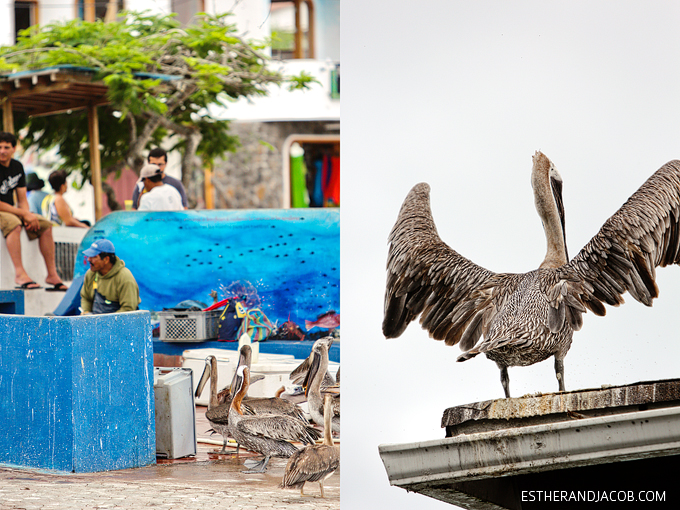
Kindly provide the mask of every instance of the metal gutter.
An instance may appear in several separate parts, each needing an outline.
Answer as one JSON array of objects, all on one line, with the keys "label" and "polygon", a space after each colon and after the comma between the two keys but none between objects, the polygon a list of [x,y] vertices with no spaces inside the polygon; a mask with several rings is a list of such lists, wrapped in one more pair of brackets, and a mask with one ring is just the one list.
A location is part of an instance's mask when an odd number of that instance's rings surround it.
[{"label": "metal gutter", "polygon": [[411,485],[438,482],[458,482],[568,468],[678,454],[680,450],[680,406],[658,409],[627,412],[619,415],[587,418],[514,428],[465,434],[445,439],[412,443],[379,445],[379,451],[391,484],[406,488]]}]

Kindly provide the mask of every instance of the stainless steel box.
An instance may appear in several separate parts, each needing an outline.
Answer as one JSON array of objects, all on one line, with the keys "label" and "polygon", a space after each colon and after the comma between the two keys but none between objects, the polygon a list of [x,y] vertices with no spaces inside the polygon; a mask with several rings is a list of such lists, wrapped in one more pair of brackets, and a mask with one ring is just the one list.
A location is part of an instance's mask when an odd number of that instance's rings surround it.
[{"label": "stainless steel box", "polygon": [[156,456],[173,459],[196,455],[195,405],[194,401],[192,369],[183,368],[168,368],[154,367],[154,374],[156,445]]}]

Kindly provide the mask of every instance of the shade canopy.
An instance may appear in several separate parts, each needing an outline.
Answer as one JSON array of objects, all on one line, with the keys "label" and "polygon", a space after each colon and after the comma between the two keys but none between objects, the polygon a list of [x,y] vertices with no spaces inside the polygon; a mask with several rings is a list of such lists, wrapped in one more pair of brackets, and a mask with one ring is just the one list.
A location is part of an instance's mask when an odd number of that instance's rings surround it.
[{"label": "shade canopy", "polygon": [[[58,114],[83,109],[88,110],[88,134],[90,150],[91,179],[94,190],[95,212],[95,219],[99,220],[102,215],[102,195],[97,106],[108,104],[107,92],[108,88],[101,80],[95,80],[98,69],[80,66],[65,65],[0,75],[0,101],[3,107],[3,131],[14,132],[13,112],[23,112],[30,116],[40,116]],[[142,73],[135,76],[141,79],[153,78],[168,81],[182,78],[178,76]]]}]

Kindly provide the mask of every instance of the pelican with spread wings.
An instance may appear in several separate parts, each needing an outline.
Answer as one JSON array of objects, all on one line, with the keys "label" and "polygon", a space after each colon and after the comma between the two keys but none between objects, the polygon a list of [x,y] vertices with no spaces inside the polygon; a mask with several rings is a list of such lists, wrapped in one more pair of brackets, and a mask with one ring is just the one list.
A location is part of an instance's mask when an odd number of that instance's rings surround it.
[{"label": "pelican with spread wings", "polygon": [[580,330],[583,323],[582,314],[589,310],[600,317],[606,315],[605,305],[617,306],[623,303],[623,294],[628,292],[638,301],[650,307],[658,294],[655,276],[656,268],[680,262],[680,161],[670,161],[653,174],[604,225],[582,250],[570,261],[567,252],[561,177],[553,163],[539,151],[533,157],[532,183],[537,211],[542,221],[547,241],[547,254],[538,269],[522,274],[494,273],[463,257],[439,239],[430,208],[429,184],[419,183],[407,194],[389,238],[383,332],[386,338],[399,338],[410,322],[420,316],[420,324],[435,340],[443,340],[448,345],[459,345],[462,352],[457,361],[464,361],[482,353],[498,365],[506,398],[510,396],[508,366],[528,366],[554,356],[559,389],[564,392],[564,359],[571,345],[573,332]]}]

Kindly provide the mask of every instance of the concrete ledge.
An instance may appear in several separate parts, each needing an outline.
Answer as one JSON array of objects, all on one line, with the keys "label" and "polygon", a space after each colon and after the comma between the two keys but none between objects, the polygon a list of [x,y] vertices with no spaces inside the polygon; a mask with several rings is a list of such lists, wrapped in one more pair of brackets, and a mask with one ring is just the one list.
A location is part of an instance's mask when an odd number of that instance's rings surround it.
[{"label": "concrete ledge", "polygon": [[627,385],[523,396],[519,398],[504,398],[467,404],[446,409],[443,414],[441,424],[442,428],[446,428],[446,437],[494,429],[495,430],[533,424],[550,423],[588,417],[611,415],[631,411],[643,410],[652,407],[660,407],[680,404],[680,379],[643,382]]},{"label": "concrete ledge", "polygon": [[65,317],[35,317],[0,315],[0,464],[74,472],[93,472],[137,467],[155,463],[155,441],[153,379],[153,358],[149,312],[132,312],[118,314]]},{"label": "concrete ledge", "polygon": [[[47,292],[44,288],[24,291],[24,304],[21,314],[36,316],[43,316],[47,313],[52,313],[60,303],[64,296],[64,292]],[[38,239],[30,242],[26,233],[23,229],[20,236],[22,251],[22,260],[27,271],[33,280],[44,287],[47,274],[45,264],[39,249]],[[14,268],[8,253],[5,239],[0,235],[0,290],[16,290],[14,281],[15,275]],[[88,230],[83,228],[69,227],[55,227],[52,230],[55,243],[79,246]],[[62,277],[67,285],[69,285],[69,279]],[[73,266],[68,273],[72,274]],[[59,249],[56,256],[59,257]]]}]

